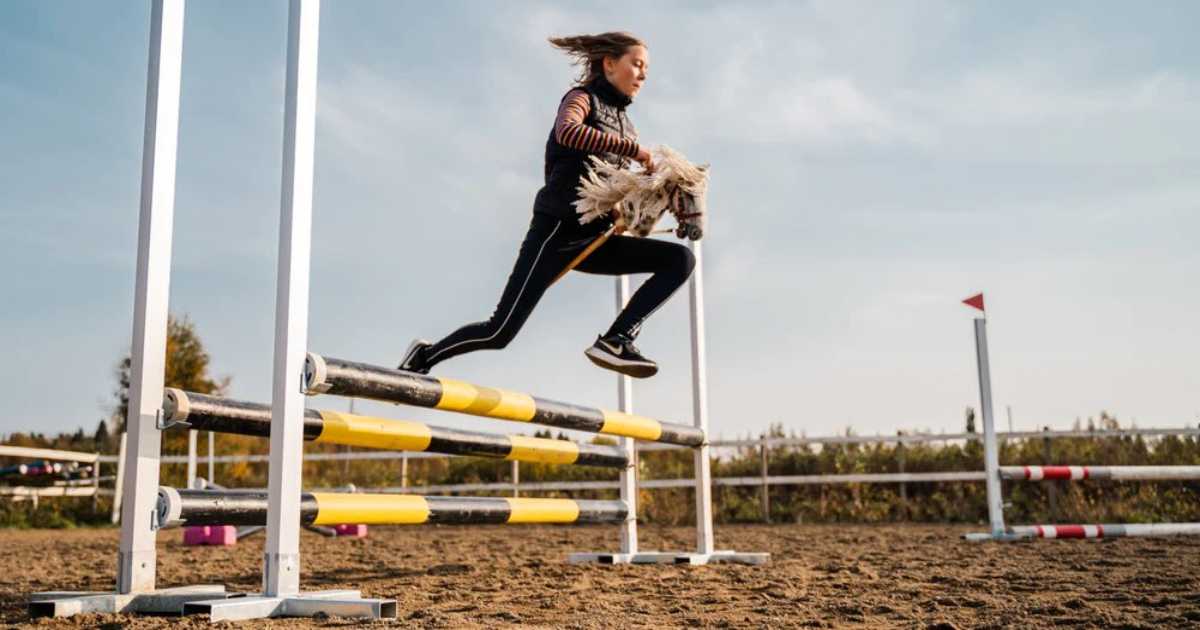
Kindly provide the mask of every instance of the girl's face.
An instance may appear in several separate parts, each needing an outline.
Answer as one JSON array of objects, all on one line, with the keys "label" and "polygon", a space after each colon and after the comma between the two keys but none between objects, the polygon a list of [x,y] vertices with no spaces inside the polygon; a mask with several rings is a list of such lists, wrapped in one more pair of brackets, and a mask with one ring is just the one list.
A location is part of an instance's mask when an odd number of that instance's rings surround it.
[{"label": "girl's face", "polygon": [[649,62],[648,52],[644,46],[636,45],[631,47],[620,57],[609,57],[604,59],[604,70],[606,79],[615,87],[631,99],[635,97],[640,90],[646,79]]}]

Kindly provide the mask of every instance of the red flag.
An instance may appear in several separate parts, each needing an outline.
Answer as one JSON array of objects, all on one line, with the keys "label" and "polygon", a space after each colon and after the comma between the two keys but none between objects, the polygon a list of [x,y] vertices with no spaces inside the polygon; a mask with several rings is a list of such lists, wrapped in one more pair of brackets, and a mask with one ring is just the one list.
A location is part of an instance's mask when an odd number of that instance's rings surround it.
[{"label": "red flag", "polygon": [[985,312],[984,299],[983,292],[963,300],[963,303]]}]

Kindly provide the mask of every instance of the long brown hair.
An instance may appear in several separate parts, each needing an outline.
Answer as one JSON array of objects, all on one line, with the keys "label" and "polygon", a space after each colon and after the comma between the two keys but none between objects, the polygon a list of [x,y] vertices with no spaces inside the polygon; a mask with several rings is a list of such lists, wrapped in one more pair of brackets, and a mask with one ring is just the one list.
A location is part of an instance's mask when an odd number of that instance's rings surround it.
[{"label": "long brown hair", "polygon": [[603,60],[607,57],[621,58],[632,46],[647,46],[642,40],[628,32],[607,32],[599,34],[548,38],[550,44],[566,53],[572,60],[573,65],[580,66],[581,72],[577,80],[578,84],[584,85],[603,75]]}]

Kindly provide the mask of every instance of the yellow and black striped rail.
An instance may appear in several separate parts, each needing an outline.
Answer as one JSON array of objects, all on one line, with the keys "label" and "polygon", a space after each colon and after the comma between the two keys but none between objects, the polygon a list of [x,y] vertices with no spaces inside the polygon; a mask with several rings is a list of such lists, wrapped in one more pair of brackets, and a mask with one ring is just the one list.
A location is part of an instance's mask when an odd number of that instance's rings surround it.
[{"label": "yellow and black striped rail", "polygon": [[324,393],[433,408],[492,418],[536,423],[550,426],[697,447],[705,442],[705,435],[700,429],[685,425],[665,423],[646,417],[538,398],[528,394],[474,385],[464,382],[336,359],[308,353],[305,369],[305,389],[310,395]]},{"label": "yellow and black striped rail", "polygon": [[[447,454],[498,458],[527,462],[600,466],[621,468],[627,466],[628,456],[619,446],[582,444],[576,442],[516,435],[500,435],[457,430],[427,425],[423,423],[309,409],[305,411],[304,436],[307,441],[389,450],[434,452]],[[264,437],[270,434],[271,410],[268,405],[233,400],[167,388],[164,393],[164,416],[167,421],[186,422],[192,429]]]},{"label": "yellow and black striped rail", "polygon": [[[608,523],[624,521],[628,511],[625,502],[539,498],[431,497],[415,495],[324,493],[304,493],[301,497],[301,521],[302,525],[371,524],[527,524]],[[230,525],[241,526],[266,525],[269,494],[263,491],[197,490],[161,487],[158,494],[157,521],[160,527],[171,525]]]}]

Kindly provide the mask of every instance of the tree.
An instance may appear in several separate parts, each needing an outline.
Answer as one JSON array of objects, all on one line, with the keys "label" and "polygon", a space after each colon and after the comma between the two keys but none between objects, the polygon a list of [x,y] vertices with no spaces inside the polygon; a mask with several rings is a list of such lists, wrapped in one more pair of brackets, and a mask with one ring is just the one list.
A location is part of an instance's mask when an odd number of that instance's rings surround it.
[{"label": "tree", "polygon": [[[223,395],[230,382],[229,376],[214,380],[208,373],[210,357],[206,351],[193,323],[186,316],[182,319],[168,316],[165,373],[165,385],[197,393]],[[131,376],[131,357],[127,354],[116,367],[117,387],[113,393],[115,401],[110,415],[121,432],[125,430],[125,416],[128,405]]]},{"label": "tree", "polygon": [[112,437],[106,421],[102,418],[99,422],[93,437],[94,444],[97,451],[106,453],[111,451]]}]

